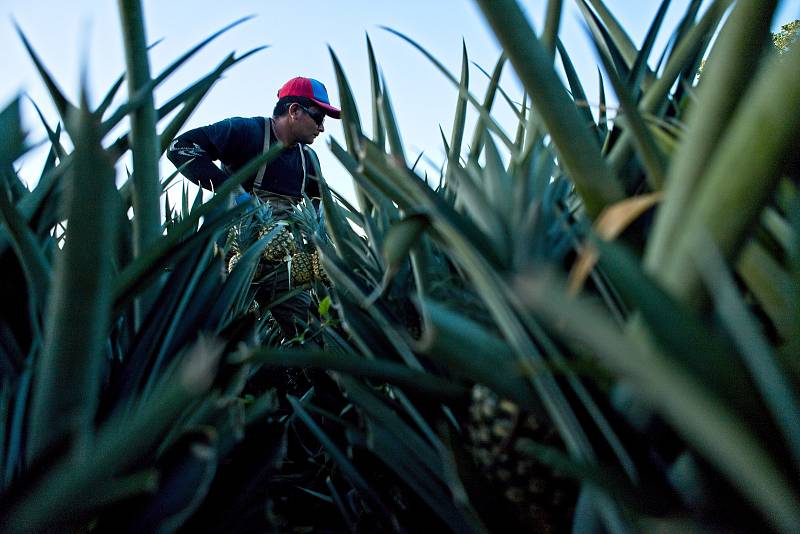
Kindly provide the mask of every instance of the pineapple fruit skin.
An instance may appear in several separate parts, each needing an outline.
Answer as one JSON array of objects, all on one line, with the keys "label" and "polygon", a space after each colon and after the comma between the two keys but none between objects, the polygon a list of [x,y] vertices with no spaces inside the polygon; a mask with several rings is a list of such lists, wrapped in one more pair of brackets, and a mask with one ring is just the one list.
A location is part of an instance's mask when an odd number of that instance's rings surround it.
[{"label": "pineapple fruit skin", "polygon": [[292,255],[290,272],[291,270],[291,281],[293,285],[301,285],[309,283],[313,280],[314,276],[313,263],[313,253],[302,251]]},{"label": "pineapple fruit skin", "polygon": [[571,531],[571,522],[578,490],[577,482],[558,474],[532,457],[519,451],[518,447],[528,441],[549,446],[564,448],[552,424],[524,411],[510,400],[502,399],[486,386],[474,385],[472,392],[472,400],[469,410],[468,436],[473,457],[482,474],[516,512],[521,523],[533,531],[547,534]]},{"label": "pineapple fruit skin", "polygon": [[318,253],[316,250],[312,255],[312,262],[313,278],[322,282],[325,286],[330,287],[331,285],[331,281],[321,264],[320,258]]},{"label": "pineapple fruit skin", "polygon": [[281,227],[277,234],[270,239],[265,248],[264,257],[267,261],[280,261],[288,255],[290,256],[296,252],[297,247],[293,236],[287,226],[274,223],[260,231],[259,238],[269,233],[278,226]]}]

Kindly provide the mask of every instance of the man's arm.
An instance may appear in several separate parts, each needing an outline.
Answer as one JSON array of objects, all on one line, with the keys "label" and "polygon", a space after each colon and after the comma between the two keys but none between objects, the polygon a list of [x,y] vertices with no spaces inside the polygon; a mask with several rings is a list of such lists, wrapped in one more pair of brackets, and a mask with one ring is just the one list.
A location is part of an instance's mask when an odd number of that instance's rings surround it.
[{"label": "man's arm", "polygon": [[190,130],[175,138],[168,148],[167,155],[168,159],[178,168],[185,164],[186,165],[181,171],[189,180],[206,189],[218,188],[227,176],[213,161],[222,159],[220,152],[220,145],[224,146],[230,131],[230,119],[212,125]]}]

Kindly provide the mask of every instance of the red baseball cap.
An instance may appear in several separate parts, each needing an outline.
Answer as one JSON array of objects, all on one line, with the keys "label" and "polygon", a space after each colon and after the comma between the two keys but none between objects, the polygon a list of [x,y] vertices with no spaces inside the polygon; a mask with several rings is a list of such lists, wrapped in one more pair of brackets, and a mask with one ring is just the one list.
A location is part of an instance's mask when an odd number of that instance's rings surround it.
[{"label": "red baseball cap", "polygon": [[314,79],[302,77],[295,77],[284,84],[280,89],[277,95],[279,99],[290,96],[305,97],[310,99],[317,105],[324,110],[325,114],[335,119],[340,119],[340,109],[331,106],[326,88],[322,83]]}]

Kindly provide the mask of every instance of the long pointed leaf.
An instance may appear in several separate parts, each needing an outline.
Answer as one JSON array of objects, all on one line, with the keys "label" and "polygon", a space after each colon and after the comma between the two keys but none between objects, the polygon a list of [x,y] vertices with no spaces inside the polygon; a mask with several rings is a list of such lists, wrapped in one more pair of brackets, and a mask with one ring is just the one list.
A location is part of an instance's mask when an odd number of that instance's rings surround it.
[{"label": "long pointed leaf", "polygon": [[310,350],[283,350],[264,348],[259,348],[247,355],[247,361],[285,367],[316,367],[346,373],[355,376],[385,381],[414,391],[436,396],[455,398],[463,398],[468,393],[466,388],[447,380],[386,360],[373,360],[349,354]]},{"label": "long pointed leaf", "polygon": [[636,101],[640,92],[639,87],[643,78],[648,69],[648,61],[657,36],[665,17],[670,4],[670,0],[663,0],[655,17],[651,24],[642,46],[637,55],[636,60],[631,69],[627,82],[627,86]]},{"label": "long pointed leaf", "polygon": [[726,325],[729,332],[739,346],[745,363],[748,367],[761,394],[767,405],[771,410],[773,418],[783,432],[787,443],[793,456],[796,469],[800,469],[800,419],[794,416],[800,412],[800,402],[785,371],[780,367],[772,350],[761,332],[756,320],[749,312],[735,285],[733,278],[718,253],[712,251],[705,257],[706,267],[703,271],[704,281],[710,290],[717,309]]},{"label": "long pointed leaf", "polygon": [[292,396],[287,397],[295,413],[316,437],[340,467],[349,480],[354,484],[377,510],[382,513],[385,517],[389,517],[389,512],[369,484],[330,437],[327,436],[324,432],[303,407],[297,399]]},{"label": "long pointed leaf", "polygon": [[362,128],[355,100],[341,64],[338,58],[329,46],[329,52],[335,71],[341,104],[341,109],[342,121],[347,149],[352,155],[357,152],[359,139],[362,135]]},{"label": "long pointed leaf", "polygon": [[[637,107],[634,96],[630,90],[630,85],[626,86],[609,63],[607,58],[603,54],[598,54],[612,83],[624,113],[622,117],[632,133],[634,142],[644,165],[649,183],[653,190],[659,190],[665,182],[666,164],[665,159],[657,145]],[[599,47],[596,41],[594,46]]]},{"label": "long pointed leaf", "polygon": [[606,138],[608,134],[607,108],[606,103],[605,88],[602,75],[598,67],[599,103],[598,122],[598,128],[602,138]]},{"label": "long pointed leaf", "polygon": [[556,44],[558,39],[559,28],[561,17],[563,0],[548,0],[544,29],[541,36],[542,43],[549,57],[553,60],[555,57]]},{"label": "long pointed leaf", "polygon": [[[611,12],[606,7],[602,0],[580,0],[583,2],[589,2],[593,7],[602,21],[608,37],[609,44],[613,43],[613,47],[617,50],[629,68],[632,68],[638,55],[637,49],[633,42]],[[647,78],[651,78],[652,74],[645,66]],[[649,79],[646,83],[649,85]]]},{"label": "long pointed leaf", "polygon": [[547,58],[546,54],[515,0],[504,0],[496,2],[478,0],[479,5],[505,50],[537,107],[537,112],[541,117],[558,150],[559,155],[584,202],[587,211],[591,217],[596,217],[604,206],[621,199],[623,192],[600,155],[600,148],[595,137],[582,125],[579,116]]},{"label": "long pointed leaf", "polygon": [[95,112],[101,119],[105,113],[110,107],[120,88],[124,82],[125,78],[125,73],[118,78],[109,90],[106,95],[101,102],[101,103],[95,111]]},{"label": "long pointed leaf", "polygon": [[[112,199],[116,193],[113,168],[100,142],[99,129],[88,110],[84,108],[78,121],[79,135],[76,139],[75,162],[67,182],[66,211],[69,225],[63,250],[57,261],[47,317],[48,331],[42,354],[37,363],[37,378],[35,382],[31,410],[29,460],[46,449],[49,444],[75,433],[80,442],[85,446],[91,432],[97,399],[98,376],[101,354],[110,321],[112,276],[110,257],[113,250],[116,219]],[[98,219],[105,222],[101,225],[95,224]],[[89,242],[93,243],[92,248],[84,245]],[[83,106],[88,105],[84,97]]]},{"label": "long pointed leaf", "polygon": [[590,8],[587,0],[579,0],[578,5],[584,17],[587,26],[593,39],[598,45],[600,52],[613,67],[621,79],[627,79],[630,71],[629,65],[626,61],[616,42],[611,35],[598,16]]},{"label": "long pointed leaf", "polygon": [[[726,134],[708,165],[703,182],[697,189],[694,204],[681,222],[669,256],[663,265],[655,269],[668,288],[687,301],[695,301],[700,296],[695,266],[678,275],[677,271],[691,265],[695,254],[701,250],[709,234],[728,260],[736,256],[753,222],[757,220],[763,206],[774,190],[781,176],[784,163],[795,153],[800,122],[800,86],[793,74],[800,69],[800,53],[788,56],[785,64],[774,58],[765,65],[751,88],[744,96],[747,105],[739,107]],[[657,250],[646,259],[654,260]],[[665,229],[673,223],[665,221]],[[727,217],[732,213],[736,213],[736,218]],[[774,117],[766,122],[765,117]]]},{"label": "long pointed leaf", "polygon": [[34,323],[38,323],[38,316],[44,309],[45,300],[50,283],[50,265],[34,233],[24,221],[15,206],[11,204],[9,191],[4,183],[0,188],[0,220],[4,225],[12,245],[19,258],[28,286],[28,292],[31,297],[28,304],[32,306],[32,318],[37,318]]},{"label": "long pointed leaf", "polygon": [[[589,103],[576,71],[560,39],[556,43],[558,51],[570,88],[578,112],[587,126],[596,127]],[[603,139],[603,136],[599,136],[600,143]]]},{"label": "long pointed leaf", "polygon": [[[491,76],[478,65],[476,65],[489,79],[489,84],[484,98],[483,107],[487,112],[491,111],[497,91],[499,90],[509,103],[513,110],[517,112],[516,107],[513,106],[505,92],[499,86],[500,77],[506,61],[505,54],[500,55]],[[486,124],[480,119],[475,128],[470,146],[470,158],[476,158],[480,155],[483,145],[484,136],[487,130]]]},{"label": "long pointed leaf", "polygon": [[[665,191],[665,198],[649,243],[646,256],[646,264],[652,268],[672,252],[677,229],[686,217],[695,199],[702,179],[707,176],[710,158],[732,121],[739,102],[747,102],[746,108],[751,108],[754,102],[741,100],[762,55],[762,48],[767,37],[772,13],[776,5],[776,0],[745,0],[736,4],[721,33],[707,62],[708,67],[698,91],[698,100],[688,124],[686,133],[676,154],[667,179],[669,184]],[[731,91],[730,87],[738,87],[738,91]]]},{"label": "long pointed leaf", "polygon": [[74,105],[69,102],[50,74],[24,34],[18,25],[14,23],[17,32],[43,80],[65,126],[68,127],[67,118],[77,110]]},{"label": "long pointed leaf", "polygon": [[457,101],[450,141],[445,179],[448,183],[452,180],[453,174],[453,167],[460,165],[460,159],[461,149],[465,126],[467,103],[466,95],[469,89],[469,61],[465,42],[462,41],[462,69],[459,84],[459,95]]},{"label": "long pointed leaf", "polygon": [[[133,174],[133,183],[132,200],[134,213],[133,226],[133,250],[135,257],[143,256],[160,237],[160,185],[158,161],[160,156],[156,127],[157,119],[152,90],[147,90],[142,101],[142,105],[130,113]],[[133,95],[146,85],[152,83],[145,30],[143,8],[140,0],[120,0],[120,13],[127,71],[128,93]],[[153,287],[143,293],[137,303],[138,313],[146,313],[154,302],[157,288]]]},{"label": "long pointed leaf", "polygon": [[398,125],[393,109],[389,92],[384,79],[382,77],[382,90],[378,100],[380,116],[385,127],[386,134],[389,144],[390,152],[395,159],[402,165],[406,165],[406,159],[405,152]]},{"label": "long pointed leaf", "polygon": [[[495,120],[473,95],[467,92],[465,95],[467,99],[473,106],[489,129],[498,136],[509,149],[513,147],[513,143]],[[455,86],[459,87],[459,80],[445,68],[443,64],[439,61],[420,45],[408,37],[399,32],[387,27],[381,27],[385,30],[397,36],[411,45],[421,53]]]},{"label": "long pointed leaf", "polygon": [[370,70],[372,104],[373,122],[373,141],[382,149],[385,145],[385,134],[384,125],[381,119],[380,104],[380,99],[382,92],[382,84],[371,40],[367,34],[367,46]]},{"label": "long pointed leaf", "polygon": [[[671,89],[689,64],[695,60],[699,49],[704,49],[703,45],[713,34],[716,27],[724,15],[733,0],[716,0],[706,11],[699,22],[687,32],[683,39],[678,42],[670,56],[662,74],[645,92],[640,103],[640,108],[644,113],[659,114],[666,106]],[[630,151],[630,136],[624,133],[611,149],[608,159],[613,169],[620,169],[626,165]]]},{"label": "long pointed leaf", "polygon": [[127,473],[144,454],[152,450],[187,406],[210,387],[224,345],[220,341],[201,338],[185,355],[175,373],[165,378],[152,398],[138,406],[136,411],[129,417],[114,418],[100,429],[91,450],[75,449],[64,459],[47,471],[46,476],[19,500],[3,503],[4,526],[8,532],[40,531],[55,528],[52,521],[61,521],[62,525],[70,522],[93,497],[102,502],[102,495],[97,493],[109,487],[97,482],[109,482]]}]

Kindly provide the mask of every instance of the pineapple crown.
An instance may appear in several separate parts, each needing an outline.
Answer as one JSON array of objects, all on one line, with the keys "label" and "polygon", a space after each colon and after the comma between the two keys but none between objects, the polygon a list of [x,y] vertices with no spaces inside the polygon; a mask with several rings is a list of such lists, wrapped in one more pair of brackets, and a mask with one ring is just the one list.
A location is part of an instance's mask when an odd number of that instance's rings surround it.
[{"label": "pineapple crown", "polygon": [[308,196],[304,194],[303,200],[295,205],[290,216],[290,220],[299,232],[303,242],[312,245],[315,239],[326,240],[327,234],[325,229],[324,216],[322,206],[319,207],[319,214],[312,201]]},{"label": "pineapple crown", "polygon": [[244,251],[258,239],[260,230],[270,224],[274,220],[272,210],[269,204],[262,201],[256,196],[251,196],[254,205],[241,220],[232,227],[229,233],[229,246],[235,250]]}]

